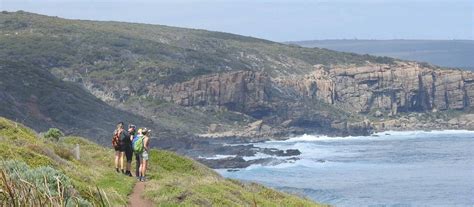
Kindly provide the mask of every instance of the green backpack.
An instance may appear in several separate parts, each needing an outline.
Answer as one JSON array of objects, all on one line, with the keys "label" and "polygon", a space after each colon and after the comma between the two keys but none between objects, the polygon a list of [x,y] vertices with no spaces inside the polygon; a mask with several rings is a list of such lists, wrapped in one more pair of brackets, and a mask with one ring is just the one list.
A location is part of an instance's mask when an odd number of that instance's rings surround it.
[{"label": "green backpack", "polygon": [[144,150],[144,136],[137,136],[133,141],[132,143],[133,147],[133,151],[138,154],[138,153],[142,153]]}]

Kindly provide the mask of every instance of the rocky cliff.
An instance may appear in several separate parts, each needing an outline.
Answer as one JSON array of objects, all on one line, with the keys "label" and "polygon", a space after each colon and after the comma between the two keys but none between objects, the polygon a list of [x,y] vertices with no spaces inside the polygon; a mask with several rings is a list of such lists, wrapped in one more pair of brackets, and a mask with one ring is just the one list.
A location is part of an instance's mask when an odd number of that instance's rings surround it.
[{"label": "rocky cliff", "polygon": [[450,109],[459,110],[471,107],[474,102],[474,73],[469,71],[441,69],[410,62],[398,62],[392,65],[384,64],[369,64],[360,67],[340,66],[329,68],[320,65],[314,66],[314,71],[307,75],[271,77],[261,72],[241,71],[216,74],[196,77],[188,81],[171,85],[162,85],[152,84],[148,86],[148,95],[185,106],[199,106],[212,105],[223,106],[233,110],[248,111],[249,109],[268,106],[275,101],[279,101],[283,97],[297,101],[305,99],[317,99],[336,106],[341,107],[350,112],[367,114],[379,111],[388,115],[395,115],[401,112],[420,112],[446,110]]},{"label": "rocky cliff", "polygon": [[314,72],[304,76],[284,78],[277,81],[280,85],[294,88],[301,97],[317,98],[355,113],[372,113],[376,112],[388,115],[395,115],[400,112],[426,112],[452,109],[460,110],[472,107],[474,102],[474,73],[469,71],[441,69],[412,62],[398,62],[394,64],[369,64],[359,67],[337,66],[333,68],[326,68],[322,66],[315,67]]},{"label": "rocky cliff", "polygon": [[169,85],[152,83],[146,87],[148,92],[146,96],[187,107],[219,108],[246,114],[256,119],[260,119],[273,126],[263,125],[266,127],[253,127],[243,126],[232,132],[227,131],[221,134],[227,136],[251,137],[285,135],[288,130],[295,132],[304,133],[303,129],[324,130],[331,134],[330,129],[336,129],[343,133],[350,134],[349,130],[353,130],[357,128],[358,133],[367,133],[371,126],[367,123],[359,124],[347,123],[347,119],[346,115],[339,111],[334,113],[329,112],[337,110],[321,102],[316,95],[313,100],[303,96],[299,96],[297,91],[293,88],[280,85],[277,78],[273,78],[266,73],[249,71],[234,71],[230,72],[199,76],[183,82]]},{"label": "rocky cliff", "polygon": [[236,72],[220,73],[192,78],[191,80],[171,85],[158,85],[154,83],[147,86],[148,92],[148,96],[165,100],[184,106],[200,106],[213,105],[225,107],[230,110],[246,112],[250,112],[255,111],[262,107],[268,105],[272,98],[271,91],[271,82],[268,76],[260,72],[244,71],[238,71]]},{"label": "rocky cliff", "polygon": [[[248,71],[241,71],[215,74],[196,77],[188,81],[167,85],[152,84],[148,86],[148,96],[173,102],[186,107],[201,106],[215,106],[246,113],[258,119],[262,118],[278,127],[264,130],[248,130],[249,126],[233,132],[213,133],[228,136],[258,136],[259,132],[270,136],[275,133],[281,133],[290,126],[323,128],[325,127],[358,133],[363,129],[377,128],[406,129],[446,127],[453,128],[453,124],[448,124],[451,118],[443,121],[432,119],[423,121],[416,119],[399,118],[422,123],[422,125],[408,124],[392,124],[399,122],[393,121],[382,124],[378,123],[372,126],[368,120],[351,121],[347,123],[347,118],[335,117],[331,114],[326,114],[321,117],[321,111],[328,110],[317,107],[311,110],[304,106],[312,104],[311,100],[321,101],[356,115],[379,117],[394,117],[401,113],[409,114],[415,112],[433,112],[451,110],[463,110],[470,109],[474,100],[474,73],[466,71],[442,69],[413,62],[397,62],[393,64],[376,64],[368,63],[364,66],[348,66],[338,65],[330,67],[315,65],[313,71],[306,75],[293,75],[272,77],[264,73]],[[278,110],[278,119],[270,115],[275,115]],[[438,124],[427,124],[427,122],[438,122]],[[313,119],[319,119],[318,124]],[[283,125],[285,129],[278,128]]]}]

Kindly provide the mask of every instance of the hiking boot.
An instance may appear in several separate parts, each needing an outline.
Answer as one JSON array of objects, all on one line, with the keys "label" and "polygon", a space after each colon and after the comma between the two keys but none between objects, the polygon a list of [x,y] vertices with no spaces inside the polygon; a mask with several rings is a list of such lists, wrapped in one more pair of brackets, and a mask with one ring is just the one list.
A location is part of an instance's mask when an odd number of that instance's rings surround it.
[{"label": "hiking boot", "polygon": [[119,173],[120,172],[118,168],[116,168],[116,172]]},{"label": "hiking boot", "polygon": [[133,177],[130,171],[126,171],[125,175],[130,176],[128,177]]},{"label": "hiking boot", "polygon": [[146,182],[146,177],[144,175],[141,179],[141,182]]},{"label": "hiking boot", "polygon": [[123,169],[121,170],[122,174],[125,174],[125,171]]}]

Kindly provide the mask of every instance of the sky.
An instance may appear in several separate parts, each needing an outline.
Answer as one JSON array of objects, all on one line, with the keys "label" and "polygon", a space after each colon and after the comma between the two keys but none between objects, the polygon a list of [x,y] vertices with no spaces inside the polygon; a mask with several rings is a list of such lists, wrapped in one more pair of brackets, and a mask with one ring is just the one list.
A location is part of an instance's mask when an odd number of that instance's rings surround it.
[{"label": "sky", "polygon": [[474,40],[474,0],[136,0],[132,1],[120,0],[0,0],[0,10],[13,11],[20,10],[72,19],[105,20],[145,23],[194,28],[233,33],[277,41],[291,41],[321,39],[469,39]]}]

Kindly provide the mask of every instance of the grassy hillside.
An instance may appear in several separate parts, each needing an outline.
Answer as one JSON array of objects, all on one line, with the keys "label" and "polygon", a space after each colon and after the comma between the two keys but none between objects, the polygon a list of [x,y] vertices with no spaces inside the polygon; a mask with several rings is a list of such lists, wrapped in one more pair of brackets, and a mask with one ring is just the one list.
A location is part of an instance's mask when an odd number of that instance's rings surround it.
[{"label": "grassy hillside", "polygon": [[[83,199],[84,206],[91,205],[102,205],[121,206],[126,204],[136,180],[114,172],[112,159],[113,155],[112,149],[106,149],[83,138],[77,137],[63,137],[57,143],[40,137],[32,130],[22,125],[0,117],[0,155],[3,159],[0,163],[2,172],[7,173],[7,177],[16,177],[15,173],[9,175],[8,170],[14,165],[18,168],[38,173],[45,169],[49,172],[54,172],[64,180],[71,183],[72,189],[69,189],[70,194]],[[193,205],[210,206],[214,205],[229,206],[320,206],[313,202],[267,188],[257,184],[246,184],[223,178],[210,169],[192,160],[167,151],[151,150],[150,160],[149,180],[146,184],[144,197],[157,204],[169,206],[181,205],[188,206]],[[7,202],[7,187],[4,182],[0,182],[0,194],[1,202]],[[81,160],[76,160],[71,152],[76,145],[80,146]],[[101,202],[101,198],[109,202]],[[1,205],[9,206],[8,202]],[[10,163],[14,160],[20,163]],[[20,164],[25,162],[27,166]],[[43,168],[47,166],[52,168]]]},{"label": "grassy hillside", "polygon": [[471,57],[474,56],[474,41],[470,40],[315,40],[311,41],[290,42],[292,43],[306,47],[313,47],[324,48],[344,52],[351,52],[359,54],[367,54],[381,56],[386,56],[406,60],[426,62],[437,65],[447,67],[461,68],[470,70],[474,70],[474,59]]},{"label": "grassy hillside", "polygon": [[110,141],[110,135],[114,128],[116,122],[126,120],[133,123],[148,126],[152,125],[150,121],[144,118],[122,110],[117,109],[108,105],[91,94],[78,84],[67,82],[60,80],[54,76],[48,71],[27,63],[0,59],[0,70],[2,73],[2,78],[0,81],[0,114],[5,117],[15,120],[29,126],[39,131],[45,131],[49,128],[54,126],[63,130],[68,134],[74,134],[93,137],[95,141],[107,145]]},{"label": "grassy hillside", "polygon": [[225,33],[165,26],[116,22],[84,21],[70,20],[40,15],[24,12],[2,12],[0,16],[0,57],[8,57],[18,60],[27,61],[39,66],[54,70],[57,74],[74,72],[82,74],[82,78],[89,78],[108,82],[119,79],[124,80],[136,79],[141,77],[143,81],[152,80],[161,83],[168,83],[185,80],[197,75],[233,70],[245,70],[264,71],[275,75],[293,73],[301,73],[310,70],[314,64],[363,64],[367,61],[376,62],[390,62],[390,59],[344,53],[321,49],[302,48],[264,40]]}]

